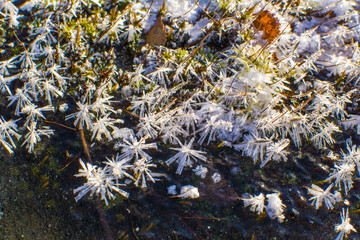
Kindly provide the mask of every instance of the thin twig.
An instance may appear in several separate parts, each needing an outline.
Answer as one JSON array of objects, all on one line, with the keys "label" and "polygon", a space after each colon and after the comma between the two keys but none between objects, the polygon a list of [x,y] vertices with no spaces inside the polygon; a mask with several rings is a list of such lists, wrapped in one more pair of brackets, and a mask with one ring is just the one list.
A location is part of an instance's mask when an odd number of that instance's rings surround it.
[{"label": "thin twig", "polygon": [[79,131],[82,143],[84,150],[89,162],[92,163],[92,162],[89,150],[85,137],[83,129],[78,128],[80,129],[78,129]]}]

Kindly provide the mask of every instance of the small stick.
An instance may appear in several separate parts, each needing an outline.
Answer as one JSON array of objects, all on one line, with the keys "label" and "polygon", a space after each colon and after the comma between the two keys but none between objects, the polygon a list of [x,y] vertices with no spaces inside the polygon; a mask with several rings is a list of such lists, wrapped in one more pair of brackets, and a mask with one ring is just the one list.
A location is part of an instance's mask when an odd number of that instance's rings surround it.
[{"label": "small stick", "polygon": [[84,147],[84,150],[89,162],[92,163],[92,162],[90,154],[87,143],[85,139],[85,137],[83,129],[79,129],[81,128],[77,129],[79,130],[80,135],[83,147]]}]

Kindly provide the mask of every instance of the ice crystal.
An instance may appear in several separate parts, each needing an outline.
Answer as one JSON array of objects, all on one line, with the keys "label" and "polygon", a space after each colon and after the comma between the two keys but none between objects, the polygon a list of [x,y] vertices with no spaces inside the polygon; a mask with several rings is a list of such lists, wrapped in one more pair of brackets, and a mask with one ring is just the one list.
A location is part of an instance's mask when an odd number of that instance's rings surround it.
[{"label": "ice crystal", "polygon": [[291,142],[287,139],[285,139],[275,143],[272,143],[267,147],[266,152],[265,160],[263,160],[260,166],[264,166],[268,161],[273,160],[277,161],[278,162],[281,160],[286,161],[288,152],[284,150],[289,144]]},{"label": "ice crystal", "polygon": [[342,223],[336,225],[335,227],[335,231],[339,233],[336,238],[335,240],[340,240],[344,239],[347,235],[351,233],[351,231],[357,232],[355,228],[350,224],[350,220],[348,212],[348,210],[347,208],[345,213],[345,209],[343,208],[341,213],[340,214]]},{"label": "ice crystal", "polygon": [[13,151],[12,149],[16,147],[15,143],[12,137],[14,137],[18,139],[22,136],[21,135],[17,133],[17,125],[15,121],[13,120],[6,121],[3,117],[4,116],[1,116],[0,121],[0,141],[2,145],[9,153],[13,153]]},{"label": "ice crystal", "polygon": [[310,189],[309,187],[308,190],[309,194],[314,195],[308,200],[313,202],[310,203],[313,205],[315,205],[315,209],[319,209],[322,205],[324,201],[325,205],[328,209],[332,209],[334,208],[334,204],[338,201],[335,195],[330,192],[333,186],[333,184],[331,184],[324,190],[318,186],[314,184],[312,184]]},{"label": "ice crystal", "polygon": [[172,185],[167,188],[168,192],[168,194],[172,195],[176,195],[177,193],[176,189],[176,185]]},{"label": "ice crystal", "polygon": [[41,140],[41,136],[45,136],[49,137],[54,134],[53,130],[46,126],[45,126],[42,128],[37,128],[37,122],[33,122],[29,125],[31,126],[27,126],[28,132],[24,137],[25,139],[22,145],[25,145],[26,143],[26,148],[27,148],[29,153],[33,152],[35,147],[35,144]]},{"label": "ice crystal", "polygon": [[188,144],[183,144],[179,141],[180,148],[171,148],[171,149],[179,151],[180,152],[167,160],[166,163],[169,165],[173,163],[174,161],[178,162],[178,167],[176,171],[177,174],[181,174],[183,170],[184,167],[187,166],[191,167],[195,161],[199,159],[205,162],[207,161],[207,158],[202,154],[205,154],[205,152],[197,150],[192,149],[193,141],[194,143],[195,138],[192,138]]},{"label": "ice crystal", "polygon": [[268,215],[271,219],[275,219],[276,218],[280,223],[284,221],[285,217],[283,214],[283,210],[285,206],[282,202],[280,198],[280,194],[278,193],[271,193],[273,194],[268,194],[266,195],[267,201],[268,202],[266,206],[265,205],[265,209]]},{"label": "ice crystal", "polygon": [[[346,162],[342,163],[338,164],[340,165],[335,164],[335,167],[327,180],[330,180],[335,179],[335,185],[340,188],[344,187],[345,195],[351,189],[353,184],[352,175],[355,169],[355,164],[353,163]],[[343,183],[343,185],[340,184]]]},{"label": "ice crystal", "polygon": [[103,201],[104,200],[107,205],[108,201],[115,198],[115,196],[111,191],[115,191],[127,198],[129,195],[128,193],[118,187],[124,184],[119,184],[114,182],[114,177],[108,173],[106,168],[104,169],[100,168],[89,163],[85,163],[80,159],[81,168],[76,176],[81,177],[85,177],[87,181],[84,185],[79,187],[74,190],[74,194],[78,194],[75,198],[77,202],[82,198],[88,193],[90,192],[90,196],[99,195]]},{"label": "ice crystal", "polygon": [[115,158],[109,159],[107,157],[107,162],[105,162],[109,167],[109,171],[114,177],[115,175],[116,180],[121,179],[122,179],[125,177],[127,177],[134,180],[133,176],[131,176],[128,172],[132,166],[133,165],[129,163],[131,159],[127,158],[121,159],[120,155],[118,153]]},{"label": "ice crystal", "polygon": [[108,140],[112,140],[113,139],[112,135],[112,131],[111,133],[108,128],[110,128],[114,131],[116,129],[118,129],[113,125],[116,123],[123,123],[123,121],[119,119],[115,119],[109,118],[110,113],[102,117],[95,122],[94,121],[92,130],[93,132],[92,138],[93,140],[95,136],[95,139],[99,141],[102,139],[102,135],[105,135]]},{"label": "ice crystal", "polygon": [[221,181],[221,175],[220,174],[216,172],[217,173],[214,173],[211,177],[214,183],[217,183]]},{"label": "ice crystal", "polygon": [[261,193],[257,196],[253,196],[249,194],[244,194],[242,199],[244,202],[244,207],[251,206],[250,210],[257,213],[257,214],[261,214],[264,210],[265,206],[265,195],[262,193]]},{"label": "ice crystal", "polygon": [[130,139],[128,140],[124,138],[122,142],[117,143],[115,146],[118,150],[121,146],[122,150],[121,158],[128,158],[132,159],[134,156],[136,159],[143,158],[150,160],[151,156],[147,154],[144,150],[149,149],[156,149],[157,145],[154,143],[146,143],[146,138],[147,140],[148,136],[146,136],[142,138],[138,141],[136,137],[130,135]]},{"label": "ice crystal", "polygon": [[193,170],[195,174],[196,175],[203,179],[205,178],[208,171],[209,170],[205,167],[201,165],[198,165],[197,167],[193,169]]},{"label": "ice crystal", "polygon": [[191,185],[181,186],[180,194],[176,196],[180,198],[190,198],[194,199],[195,198],[199,198],[200,196],[198,189],[198,188],[195,187]]},{"label": "ice crystal", "polygon": [[135,185],[138,187],[141,181],[141,187],[143,188],[147,187],[147,180],[149,180],[154,183],[155,183],[156,180],[160,180],[156,177],[159,177],[163,175],[157,173],[153,173],[149,168],[156,167],[156,164],[152,163],[147,159],[145,158],[141,158],[143,159],[136,160],[134,164],[134,171],[136,178]]},{"label": "ice crystal", "polygon": [[92,106],[86,103],[77,102],[78,109],[79,111],[75,113],[70,114],[66,116],[66,120],[73,118],[76,118],[74,124],[74,126],[78,127],[81,129],[85,128],[84,127],[84,124],[86,124],[87,129],[91,129],[93,125],[92,118],[94,117],[92,113],[90,111],[91,107]]}]

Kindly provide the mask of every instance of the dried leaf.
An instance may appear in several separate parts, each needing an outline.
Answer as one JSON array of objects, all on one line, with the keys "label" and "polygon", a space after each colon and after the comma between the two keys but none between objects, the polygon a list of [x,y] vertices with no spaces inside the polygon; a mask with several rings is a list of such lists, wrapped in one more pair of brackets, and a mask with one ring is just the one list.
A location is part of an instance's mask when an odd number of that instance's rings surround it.
[{"label": "dried leaf", "polygon": [[200,194],[203,199],[211,199],[211,201],[216,202],[216,204],[224,206],[232,206],[236,204],[240,198],[235,190],[232,186],[231,183],[222,176],[221,177],[221,181],[216,183],[214,183],[212,179],[208,179],[205,184],[199,186],[199,190]]},{"label": "dried leaf", "polygon": [[164,46],[166,42],[166,34],[162,20],[160,15],[157,20],[153,26],[145,36],[146,42],[147,43],[151,46]]},{"label": "dried leaf", "polygon": [[280,33],[280,25],[277,18],[273,14],[266,10],[264,10],[259,13],[257,17],[254,21],[253,23],[256,28],[260,31],[263,31],[264,33],[263,37],[268,40],[271,41],[275,39]]}]

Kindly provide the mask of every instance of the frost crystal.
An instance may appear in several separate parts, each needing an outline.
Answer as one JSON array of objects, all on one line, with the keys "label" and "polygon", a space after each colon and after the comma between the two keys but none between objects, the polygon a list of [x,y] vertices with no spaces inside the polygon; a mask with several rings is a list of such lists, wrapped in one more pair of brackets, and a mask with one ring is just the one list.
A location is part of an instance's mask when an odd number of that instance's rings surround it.
[{"label": "frost crystal", "polygon": [[351,189],[353,184],[352,175],[355,169],[356,164],[347,162],[344,162],[340,164],[335,164],[335,168],[327,179],[328,180],[336,179],[335,180],[335,185],[340,188],[342,187],[341,183],[343,183],[343,185],[345,192],[345,196],[350,189]]},{"label": "frost crystal", "polygon": [[141,158],[143,159],[136,160],[136,161],[134,164],[134,170],[136,178],[135,185],[138,186],[139,186],[140,182],[142,183],[141,186],[143,188],[147,187],[147,180],[151,180],[154,184],[156,180],[159,180],[156,178],[162,175],[157,173],[152,173],[152,171],[148,168],[152,167],[156,167],[156,165],[150,162],[145,158]]},{"label": "frost crystal", "polygon": [[85,177],[88,181],[83,185],[74,190],[74,194],[78,194],[75,198],[77,202],[89,192],[91,196],[96,195],[100,195],[101,199],[105,201],[106,205],[108,205],[108,200],[114,199],[115,195],[111,191],[115,191],[127,198],[129,195],[128,193],[117,187],[124,184],[119,184],[114,182],[114,177],[107,172],[107,168],[103,169],[88,163],[85,164],[80,158],[80,163],[82,167],[79,171],[80,172],[74,176],[81,177]]},{"label": "frost crystal", "polygon": [[195,174],[196,175],[203,179],[205,178],[208,171],[209,170],[205,167],[201,165],[198,165],[197,167],[193,169],[193,170]]},{"label": "frost crystal", "polygon": [[244,207],[251,206],[250,210],[257,213],[257,214],[261,214],[264,210],[265,206],[265,197],[263,193],[261,193],[257,196],[253,196],[249,194],[244,194],[242,199],[244,202]]},{"label": "frost crystal", "polygon": [[190,198],[194,199],[195,198],[199,198],[200,195],[199,194],[198,188],[195,187],[191,185],[186,185],[181,188],[180,193],[177,197],[182,198]]},{"label": "frost crystal", "polygon": [[285,217],[283,214],[283,210],[285,206],[282,202],[280,198],[280,193],[275,193],[271,194],[268,194],[266,195],[267,201],[268,202],[265,208],[266,211],[268,215],[271,219],[275,219],[276,218],[280,223],[284,221]]},{"label": "frost crystal", "polygon": [[27,126],[27,128],[29,132],[25,135],[25,139],[22,145],[26,145],[27,148],[29,153],[33,152],[36,143],[41,140],[41,136],[45,136],[49,137],[54,134],[52,130],[49,127],[45,126],[42,128],[37,128],[37,122],[32,122],[30,126]]},{"label": "frost crystal", "polygon": [[128,173],[129,169],[133,166],[130,164],[129,163],[130,159],[126,158],[122,159],[121,158],[118,153],[116,156],[116,157],[111,159],[107,158],[108,161],[104,163],[107,164],[109,167],[109,172],[114,176],[116,180],[121,179],[123,179],[125,176],[131,179],[136,180]]},{"label": "frost crystal", "polygon": [[171,149],[179,151],[179,153],[178,153],[165,162],[169,165],[175,161],[179,163],[178,167],[176,171],[177,174],[181,174],[184,167],[187,166],[192,166],[193,162],[199,159],[205,162],[206,162],[207,158],[201,154],[206,154],[205,152],[191,149],[193,143],[195,139],[194,137],[187,145],[185,144],[183,145],[180,141],[179,143],[181,147],[182,148],[171,148]]},{"label": "frost crystal", "polygon": [[172,195],[176,195],[177,193],[176,189],[176,185],[172,185],[167,188],[168,192],[168,194]]},{"label": "frost crystal", "polygon": [[309,194],[314,195],[308,200],[313,202],[310,203],[313,205],[315,205],[315,209],[319,209],[322,205],[323,201],[328,209],[333,209],[334,205],[337,201],[338,200],[336,196],[330,192],[330,191],[334,184],[329,185],[326,189],[325,191],[321,188],[314,184],[312,184],[310,189],[309,187],[308,190]]},{"label": "frost crystal", "polygon": [[335,240],[341,240],[349,234],[351,233],[351,231],[357,232],[355,228],[350,224],[350,219],[348,215],[348,209],[346,209],[346,213],[344,208],[343,207],[341,214],[340,212],[342,222],[341,223],[336,225],[335,227],[335,231],[339,233],[336,238]]},{"label": "frost crystal", "polygon": [[151,156],[147,154],[144,150],[149,149],[157,149],[157,147],[156,143],[151,143],[147,144],[145,143],[148,136],[146,136],[142,138],[138,141],[136,137],[130,135],[130,139],[128,140],[124,138],[123,141],[116,144],[115,147],[116,148],[122,147],[122,153],[121,158],[128,158],[132,159],[134,156],[137,160],[141,157],[150,160]]},{"label": "frost crystal", "polygon": [[212,176],[212,179],[214,183],[219,183],[217,182],[221,181],[221,175],[220,174],[216,172],[216,174],[215,172]]},{"label": "frost crystal", "polygon": [[15,121],[13,120],[6,121],[1,115],[0,122],[0,142],[5,149],[10,153],[14,153],[13,152],[12,148],[15,148],[16,146],[12,137],[13,136],[18,139],[20,138],[20,136],[17,132],[17,125]]},{"label": "frost crystal", "polygon": [[86,103],[82,104],[81,102],[77,102],[78,108],[79,111],[75,113],[70,114],[66,116],[66,120],[73,118],[76,118],[74,124],[74,126],[79,127],[79,129],[83,129],[84,128],[84,124],[86,124],[87,129],[91,129],[92,125],[93,125],[92,121],[93,115],[90,111],[91,105],[89,105]]}]

